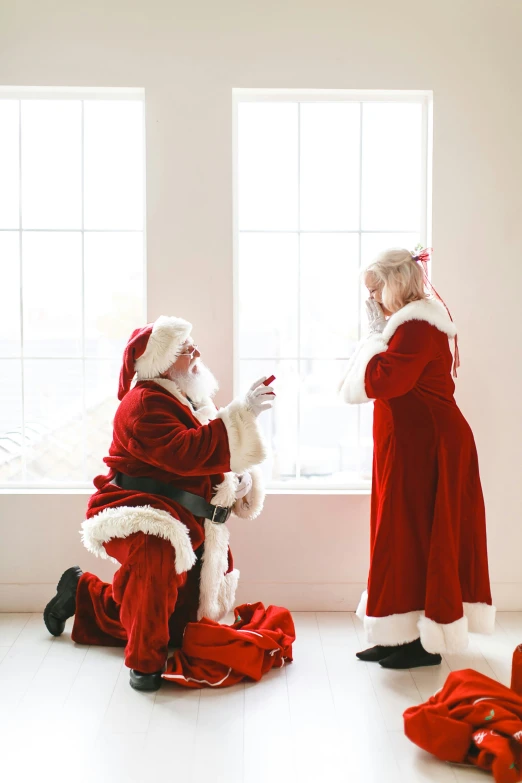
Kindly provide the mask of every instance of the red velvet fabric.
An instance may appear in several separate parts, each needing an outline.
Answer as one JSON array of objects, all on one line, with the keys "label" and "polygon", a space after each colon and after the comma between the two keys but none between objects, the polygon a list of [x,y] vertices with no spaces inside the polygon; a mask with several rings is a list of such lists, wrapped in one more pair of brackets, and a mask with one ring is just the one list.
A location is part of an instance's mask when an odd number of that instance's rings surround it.
[{"label": "red velvet fabric", "polygon": [[186,623],[196,620],[199,597],[200,560],[188,573],[176,574],[174,551],[169,541],[139,532],[122,539],[113,539],[105,545],[107,553],[122,563],[111,584],[104,583],[93,574],[86,573],[81,577],[78,587],[72,637],[79,644],[119,646],[126,645],[125,662],[128,667],[147,673],[161,670],[166,662],[169,644],[180,645]]},{"label": "red velvet fabric", "polygon": [[442,760],[459,763],[467,763],[491,772],[496,783],[517,783],[522,777],[522,697],[499,683],[473,670],[451,672],[442,689],[422,705],[410,708],[404,713],[404,723],[406,736],[417,745]]},{"label": "red velvet fabric", "polygon": [[235,622],[232,626],[222,625],[205,618],[198,622],[187,625],[181,649],[175,651],[169,661],[163,677],[169,681],[187,688],[228,687],[246,679],[257,681],[270,669],[281,667],[292,660],[292,645],[295,640],[295,630],[291,614],[283,607],[269,606],[266,610],[262,603],[241,605],[235,609]]},{"label": "red velvet fabric", "polygon": [[210,502],[214,487],[222,481],[224,473],[230,471],[230,453],[226,429],[222,420],[217,418],[204,426],[196,419],[190,409],[163,387],[153,382],[139,382],[124,398],[117,410],[114,421],[113,438],[108,457],[104,460],[110,470],[107,476],[98,476],[94,482],[97,489],[89,501],[87,519],[106,509],[127,506],[150,506],[167,512],[188,526],[194,551],[200,546],[204,539],[203,522],[170,499],[135,491],[122,490],[110,482],[118,470],[130,476],[150,477],[201,496]]},{"label": "red velvet fabric", "polygon": [[439,623],[450,623],[463,617],[463,602],[491,604],[487,554],[485,513],[476,449],[471,429],[454,401],[454,385],[451,375],[452,359],[447,335],[425,321],[410,321],[399,326],[389,342],[388,350],[372,358],[366,367],[365,386],[368,397],[374,398],[374,461],[371,512],[371,560],[366,615],[379,618],[423,609],[429,618]]}]

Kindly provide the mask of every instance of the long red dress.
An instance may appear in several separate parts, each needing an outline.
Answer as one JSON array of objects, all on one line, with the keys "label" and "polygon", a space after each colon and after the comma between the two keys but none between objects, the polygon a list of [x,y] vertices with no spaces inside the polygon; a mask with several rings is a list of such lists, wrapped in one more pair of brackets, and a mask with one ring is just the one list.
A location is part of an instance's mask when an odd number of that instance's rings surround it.
[{"label": "long red dress", "polygon": [[419,638],[428,652],[459,652],[467,647],[469,631],[488,633],[493,631],[495,614],[491,598],[488,569],[485,512],[475,444],[470,427],[455,402],[449,341],[457,332],[444,307],[436,300],[423,300],[409,304],[390,317],[382,335],[373,335],[359,345],[351,360],[341,393],[347,403],[361,403],[374,399],[374,453],[371,510],[371,558],[368,586],[357,611],[364,623],[369,642],[376,644],[397,645]]}]

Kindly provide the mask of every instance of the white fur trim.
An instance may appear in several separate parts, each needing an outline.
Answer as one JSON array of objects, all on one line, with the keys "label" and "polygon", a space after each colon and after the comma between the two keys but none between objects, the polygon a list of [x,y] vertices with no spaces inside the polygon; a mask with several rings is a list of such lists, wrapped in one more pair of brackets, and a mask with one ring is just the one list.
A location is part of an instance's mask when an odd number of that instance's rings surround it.
[{"label": "white fur trim", "polygon": [[209,520],[205,520],[205,539],[200,580],[200,592],[198,614],[197,619],[207,618],[216,621],[221,620],[233,607],[240,572],[236,569],[227,574],[228,563],[229,531],[225,524],[218,525],[213,523]]},{"label": "white fur trim", "polygon": [[343,400],[348,403],[353,404],[364,403],[369,401],[365,387],[365,379],[366,369],[371,359],[378,354],[386,352],[388,347],[386,341],[379,335],[372,335],[357,346],[355,354],[351,358],[346,376],[341,387],[340,393]]},{"label": "white fur trim", "polygon": [[421,642],[424,648],[430,653],[459,653],[465,651],[468,646],[468,618],[465,616],[451,623],[445,624],[437,623],[425,616],[422,616],[419,621],[419,627]]},{"label": "white fur trim", "polygon": [[139,532],[160,537],[170,542],[175,550],[175,567],[177,573],[183,573],[191,569],[197,559],[193,551],[188,529],[184,524],[165,511],[146,506],[132,507],[122,506],[115,508],[107,508],[95,516],[83,522],[81,535],[83,543],[90,552],[101,558],[116,561],[108,556],[103,544],[114,538],[124,538],[134,533]]},{"label": "white fur trim", "polygon": [[181,347],[189,336],[193,326],[184,319],[166,316],[160,316],[155,322],[144,353],[134,362],[138,380],[153,379],[165,372],[175,361],[179,354]]},{"label": "white fur trim", "polygon": [[231,460],[231,471],[235,473],[240,474],[251,467],[264,461],[266,457],[266,451],[261,432],[255,416],[242,400],[235,400],[227,406],[219,410],[216,416],[224,422],[227,431]]},{"label": "white fur trim", "polygon": [[213,505],[228,507],[232,507],[236,501],[236,493],[239,483],[238,477],[233,473],[230,472],[225,474],[222,482],[214,488],[214,494],[210,502]]},{"label": "white fur trim", "polygon": [[186,407],[188,407],[194,417],[203,425],[207,424],[216,417],[217,413],[216,407],[210,398],[203,399],[196,409],[188,399],[182,392],[178,384],[169,379],[163,378],[152,378],[149,379],[166,390]]},{"label": "white fur trim", "polygon": [[263,478],[261,470],[257,467],[253,467],[249,470],[252,480],[252,487],[246,496],[235,501],[233,508],[233,514],[241,519],[253,520],[257,518],[263,509],[265,497],[265,491]]},{"label": "white fur trim", "polygon": [[405,306],[395,313],[391,315],[382,334],[383,339],[388,342],[394,334],[399,326],[407,322],[414,320],[426,321],[437,328],[440,331],[448,335],[449,338],[454,338],[457,333],[456,326],[451,320],[447,311],[443,304],[438,299],[428,299],[413,302]]},{"label": "white fur trim", "polygon": [[469,627],[469,631],[473,633],[490,634],[494,633],[495,627],[496,607],[483,603],[463,603],[464,613],[468,620]]},{"label": "white fur trim", "polygon": [[367,589],[362,594],[356,611],[356,615],[363,623],[366,615],[366,609],[368,597]]},{"label": "white fur trim", "polygon": [[418,624],[422,613],[417,611],[414,611],[405,613],[395,614],[383,617],[364,617],[364,626],[368,641],[374,645],[393,646],[407,643],[419,638],[419,633]]},{"label": "white fur trim", "polygon": [[356,614],[364,624],[369,643],[393,646],[408,642],[420,637],[423,647],[430,653],[448,654],[464,652],[468,645],[468,632],[491,634],[494,630],[496,608],[482,603],[463,603],[464,616],[458,620],[447,624],[438,623],[426,617],[424,611],[418,611],[391,615],[384,617],[370,617],[366,615],[368,593],[364,590]]}]

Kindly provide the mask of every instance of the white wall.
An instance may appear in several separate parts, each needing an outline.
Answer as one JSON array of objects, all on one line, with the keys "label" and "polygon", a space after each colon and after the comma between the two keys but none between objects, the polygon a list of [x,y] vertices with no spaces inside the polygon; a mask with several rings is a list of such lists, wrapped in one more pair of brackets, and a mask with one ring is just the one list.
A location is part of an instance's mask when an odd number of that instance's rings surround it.
[{"label": "white wall", "polygon": [[[462,366],[458,383],[458,400],[473,427],[478,445],[489,519],[489,545],[494,598],[500,608],[522,609],[521,446],[522,414],[519,402],[522,380],[519,332],[522,267],[518,226],[522,212],[522,105],[521,4],[516,0],[396,0],[263,0],[185,0],[3,0],[0,9],[0,85],[145,86],[147,103],[148,293],[149,318],[165,313],[180,314],[194,322],[197,341],[222,383],[221,402],[227,402],[232,392],[232,267],[231,92],[233,87],[428,89],[434,90],[434,147],[433,242],[436,249],[434,280],[459,323]],[[292,608],[353,608],[367,574],[369,498],[362,496],[269,496],[263,517],[256,523],[232,523],[234,554],[244,579],[239,599],[280,602]],[[43,606],[62,570],[75,562],[108,577],[112,569],[82,551],[77,532],[86,502],[85,495],[0,495],[0,610],[37,609]]]}]

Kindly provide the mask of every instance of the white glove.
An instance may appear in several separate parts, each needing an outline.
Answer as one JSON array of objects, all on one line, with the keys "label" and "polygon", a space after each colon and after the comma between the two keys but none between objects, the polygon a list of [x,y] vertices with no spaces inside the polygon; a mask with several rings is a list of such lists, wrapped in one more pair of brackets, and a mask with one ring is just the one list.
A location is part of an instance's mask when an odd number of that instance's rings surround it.
[{"label": "white glove", "polygon": [[266,375],[254,383],[246,394],[245,397],[245,403],[248,409],[257,417],[262,412],[270,409],[273,405],[275,395],[272,386],[264,387],[263,382],[267,379]]},{"label": "white glove", "polygon": [[247,470],[240,476],[238,476],[239,482],[236,492],[236,500],[239,500],[245,497],[250,491],[252,487],[252,480],[251,475]]},{"label": "white glove", "polygon": [[371,299],[366,300],[366,308],[369,324],[369,331],[370,335],[377,334],[381,334],[386,326],[386,320],[381,306],[376,300],[369,298]]}]

